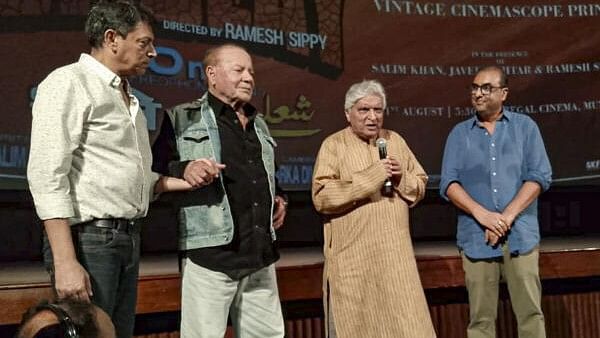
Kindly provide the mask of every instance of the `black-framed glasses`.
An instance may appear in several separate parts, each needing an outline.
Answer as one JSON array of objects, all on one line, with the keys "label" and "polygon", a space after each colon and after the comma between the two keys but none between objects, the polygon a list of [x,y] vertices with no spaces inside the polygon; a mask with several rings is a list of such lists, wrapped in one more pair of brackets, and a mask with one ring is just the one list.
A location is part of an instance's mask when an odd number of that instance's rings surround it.
[{"label": "black-framed glasses", "polygon": [[507,88],[505,87],[507,86],[494,86],[489,83],[487,83],[480,85],[473,83],[470,87],[470,93],[472,94],[476,94],[479,89],[481,91],[482,95],[489,95],[495,89]]}]

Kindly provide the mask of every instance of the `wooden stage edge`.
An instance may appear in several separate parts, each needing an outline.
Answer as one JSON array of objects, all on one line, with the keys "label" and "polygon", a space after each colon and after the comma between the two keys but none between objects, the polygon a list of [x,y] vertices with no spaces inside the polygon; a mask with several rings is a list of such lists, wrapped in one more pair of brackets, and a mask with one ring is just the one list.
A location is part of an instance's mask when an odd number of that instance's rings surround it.
[{"label": "wooden stage edge", "polygon": [[[30,306],[42,299],[51,297],[50,285],[40,262],[34,263],[0,263],[0,325],[18,324],[23,312]],[[600,276],[600,239],[568,239],[568,245],[559,246],[566,239],[543,240],[540,249],[540,273],[543,280],[554,279],[580,278]],[[178,311],[180,307],[180,276],[177,270],[176,256],[172,255],[143,257],[141,262],[138,293],[137,314],[143,314]],[[323,260],[320,247],[282,250],[282,258],[277,266],[279,290],[282,302],[315,299],[319,299],[321,295]],[[453,243],[447,242],[415,243],[415,250],[422,283],[425,289],[451,288],[464,286],[464,278],[461,259]]]}]

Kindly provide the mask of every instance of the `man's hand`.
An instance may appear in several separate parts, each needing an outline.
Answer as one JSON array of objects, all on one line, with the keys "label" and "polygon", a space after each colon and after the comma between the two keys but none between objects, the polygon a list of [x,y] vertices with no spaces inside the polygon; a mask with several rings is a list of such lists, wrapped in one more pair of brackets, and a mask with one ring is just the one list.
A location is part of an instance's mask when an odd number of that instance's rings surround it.
[{"label": "man's hand", "polygon": [[199,159],[190,162],[184,170],[183,178],[191,185],[195,188],[197,188],[211,184],[215,178],[218,178],[221,170],[225,168],[225,164],[218,163],[212,159]]},{"label": "man's hand", "polygon": [[383,165],[386,170],[388,179],[389,178],[398,178],[401,174],[401,170],[400,163],[394,158],[390,156],[385,157],[387,158],[381,160],[381,161]]},{"label": "man's hand", "polygon": [[397,185],[401,178],[401,169],[400,162],[396,159],[394,157],[388,156],[385,159],[381,160],[386,170],[388,175],[387,177],[391,179],[393,184]]},{"label": "man's hand", "polygon": [[506,210],[502,212],[502,215],[506,225],[507,225],[508,229],[512,228],[512,226],[516,218],[516,215],[514,215]]},{"label": "man's hand", "polygon": [[532,181],[525,181],[522,185],[516,195],[513,199],[502,212],[504,219],[509,229],[513,225],[515,220],[523,210],[524,210],[538,197],[542,190],[542,189],[539,183]]},{"label": "man's hand", "polygon": [[73,298],[85,301],[89,301],[92,294],[92,289],[88,272],[82,267],[77,258],[71,234],[71,229],[67,219],[56,218],[44,220],[44,226],[47,234],[53,257],[55,287],[58,298]]},{"label": "man's hand", "polygon": [[485,239],[487,244],[491,246],[493,246],[497,245],[500,239],[496,234],[487,229],[485,229]]},{"label": "man's hand", "polygon": [[92,291],[90,279],[87,271],[82,267],[78,261],[74,260],[75,261],[61,262],[63,263],[54,262],[54,266],[55,288],[59,299],[70,298],[79,300],[89,302],[92,295]]},{"label": "man's hand", "polygon": [[[496,224],[500,226],[496,228],[502,228],[506,234],[511,228],[515,218],[514,216],[505,211],[501,215],[501,220],[500,218]],[[499,237],[495,232],[493,232],[486,228],[485,231],[485,239],[487,244],[491,246],[497,245],[503,236]]]},{"label": "man's hand", "polygon": [[276,230],[280,228],[283,224],[284,220],[287,210],[287,203],[285,199],[283,197],[279,196],[275,196],[274,201],[274,207],[275,209],[273,217],[273,228]]},{"label": "man's hand", "polygon": [[498,237],[503,237],[510,228],[502,214],[496,212],[492,212],[487,210],[483,208],[481,208],[472,214],[478,222],[480,224],[490,231]]}]

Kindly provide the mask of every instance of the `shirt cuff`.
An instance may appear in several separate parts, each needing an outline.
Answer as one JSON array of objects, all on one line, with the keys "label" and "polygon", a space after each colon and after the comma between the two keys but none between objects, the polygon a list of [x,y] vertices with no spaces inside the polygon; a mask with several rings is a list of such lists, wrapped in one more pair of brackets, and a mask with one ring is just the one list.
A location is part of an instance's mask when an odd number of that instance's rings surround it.
[{"label": "shirt cuff", "polygon": [[70,218],[74,217],[74,211],[72,201],[70,196],[65,197],[63,194],[45,194],[43,195],[38,195],[34,197],[34,200],[37,214],[40,219],[43,220],[58,218]]},{"label": "shirt cuff", "polygon": [[552,180],[544,178],[544,176],[540,174],[536,173],[529,173],[524,177],[523,181],[530,181],[538,183],[543,191],[545,191],[549,189]]},{"label": "shirt cuff", "polygon": [[449,202],[450,201],[447,195],[447,190],[448,188],[451,184],[456,182],[456,183],[460,184],[460,181],[457,179],[446,179],[442,178],[439,188],[440,190],[440,196],[445,200]]}]

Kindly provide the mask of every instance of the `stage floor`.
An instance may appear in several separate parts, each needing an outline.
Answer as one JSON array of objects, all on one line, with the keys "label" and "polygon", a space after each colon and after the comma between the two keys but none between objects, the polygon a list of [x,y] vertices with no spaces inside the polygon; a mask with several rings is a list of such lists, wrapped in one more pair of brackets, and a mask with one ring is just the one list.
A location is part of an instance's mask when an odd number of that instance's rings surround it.
[{"label": "stage floor", "polygon": [[[6,262],[0,264],[0,287],[49,283],[49,278],[41,262]],[[600,250],[600,237],[549,237],[542,239],[540,246],[540,253],[582,251],[595,251]],[[320,264],[324,261],[321,247],[302,247],[300,248],[285,248],[280,250],[281,258],[276,264],[277,268],[282,268]],[[140,277],[158,275],[165,275],[178,274],[177,254],[163,254],[161,255],[143,255],[140,265]],[[453,241],[428,241],[414,243],[415,254],[418,260],[423,259],[459,257],[459,253]]]}]

